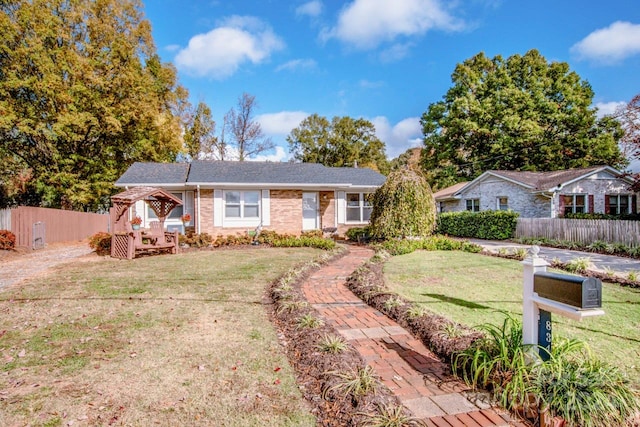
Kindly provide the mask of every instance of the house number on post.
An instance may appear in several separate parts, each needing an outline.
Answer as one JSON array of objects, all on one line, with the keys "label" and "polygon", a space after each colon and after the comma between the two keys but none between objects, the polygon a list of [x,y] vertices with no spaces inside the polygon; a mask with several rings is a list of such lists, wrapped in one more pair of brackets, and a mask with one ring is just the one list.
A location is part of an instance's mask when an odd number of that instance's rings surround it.
[{"label": "house number on post", "polygon": [[538,335],[539,354],[542,360],[546,361],[549,359],[551,351],[552,335],[552,322],[551,313],[545,310],[539,310]]},{"label": "house number on post", "polygon": [[576,320],[581,320],[586,317],[604,315],[604,311],[600,309],[601,305],[601,282],[597,279],[550,273],[546,273],[548,263],[538,256],[539,248],[533,245],[529,257],[522,262],[524,267],[523,282],[523,345],[538,345],[540,357],[544,360],[548,360],[551,350],[552,334],[552,325],[551,312]]}]

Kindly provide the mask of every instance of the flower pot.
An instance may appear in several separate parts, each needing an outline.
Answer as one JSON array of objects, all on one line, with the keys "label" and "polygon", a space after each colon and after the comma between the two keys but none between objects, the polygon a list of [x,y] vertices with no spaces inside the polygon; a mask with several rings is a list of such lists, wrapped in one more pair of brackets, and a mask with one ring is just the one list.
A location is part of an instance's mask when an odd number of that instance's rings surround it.
[{"label": "flower pot", "polygon": [[134,230],[139,230],[140,228],[140,224],[132,224],[133,231]]},{"label": "flower pot", "polygon": [[185,227],[190,225],[190,221],[184,221],[183,224]]}]

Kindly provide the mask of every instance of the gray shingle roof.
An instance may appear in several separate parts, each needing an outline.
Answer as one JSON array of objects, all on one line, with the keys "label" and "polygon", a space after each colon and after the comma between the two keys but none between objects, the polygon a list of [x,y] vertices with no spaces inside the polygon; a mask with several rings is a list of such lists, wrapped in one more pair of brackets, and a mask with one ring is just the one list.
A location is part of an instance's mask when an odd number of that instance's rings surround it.
[{"label": "gray shingle roof", "polygon": [[387,177],[368,168],[348,168],[326,167],[320,164],[310,163],[300,163],[217,161],[194,161],[190,164],[134,163],[118,180],[115,185],[142,184],[247,184],[257,185],[262,184],[287,185],[319,185],[338,186],[342,185],[363,186],[381,186]]},{"label": "gray shingle roof", "polygon": [[189,170],[189,163],[150,163],[136,162],[128,168],[122,176],[114,183],[118,186],[148,184],[181,184],[187,181]]},{"label": "gray shingle roof", "polygon": [[536,190],[543,191],[571,181],[599,170],[605,168],[605,166],[595,166],[587,168],[563,170],[546,172],[522,172],[512,171],[494,170],[489,172],[521,183],[531,187]]}]

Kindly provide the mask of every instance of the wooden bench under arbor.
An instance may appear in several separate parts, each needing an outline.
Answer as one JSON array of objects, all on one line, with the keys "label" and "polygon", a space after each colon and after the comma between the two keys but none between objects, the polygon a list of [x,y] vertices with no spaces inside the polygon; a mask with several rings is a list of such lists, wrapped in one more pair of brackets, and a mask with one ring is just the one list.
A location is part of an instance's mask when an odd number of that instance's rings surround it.
[{"label": "wooden bench under arbor", "polygon": [[[177,206],[182,204],[181,200],[169,193],[161,189],[153,187],[136,187],[110,197],[114,206],[110,209],[112,233],[111,257],[132,259],[137,255],[159,253],[177,253],[179,244],[177,231],[171,232],[165,231],[164,222],[169,213]],[[158,217],[158,221],[151,221],[149,230],[134,230],[130,222],[128,215],[129,208],[140,200],[144,200]]]}]

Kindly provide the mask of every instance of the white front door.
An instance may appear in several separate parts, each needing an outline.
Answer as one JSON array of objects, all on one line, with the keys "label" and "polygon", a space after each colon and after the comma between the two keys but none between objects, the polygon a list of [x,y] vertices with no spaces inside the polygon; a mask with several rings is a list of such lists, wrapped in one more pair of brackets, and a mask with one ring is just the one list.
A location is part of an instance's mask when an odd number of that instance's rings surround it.
[{"label": "white front door", "polygon": [[318,229],[318,225],[319,221],[318,217],[319,213],[318,202],[318,192],[303,192],[302,196],[303,214],[303,219],[302,230],[311,230]]}]

